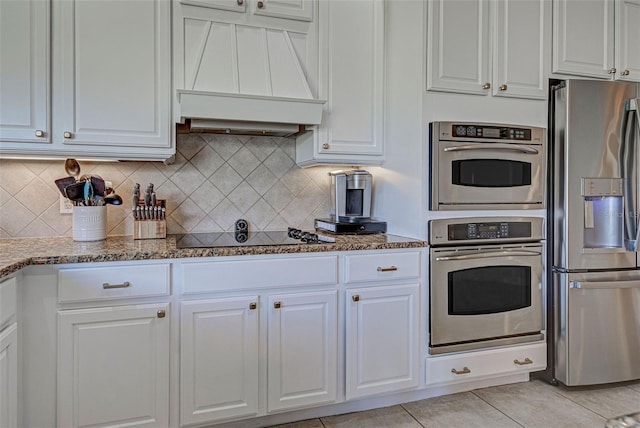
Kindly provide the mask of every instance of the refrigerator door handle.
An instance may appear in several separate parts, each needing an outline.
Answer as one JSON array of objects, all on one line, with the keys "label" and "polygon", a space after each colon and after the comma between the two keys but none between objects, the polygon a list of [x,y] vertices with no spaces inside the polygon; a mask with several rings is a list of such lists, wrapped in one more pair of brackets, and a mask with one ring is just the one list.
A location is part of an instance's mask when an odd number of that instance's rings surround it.
[{"label": "refrigerator door handle", "polygon": [[[625,105],[625,110],[626,116],[624,120],[624,127],[622,137],[623,162],[621,166],[621,173],[624,178],[624,194],[626,199],[624,233],[625,231],[624,241],[626,250],[631,251],[638,251],[638,244],[640,237],[640,215],[635,211],[636,199],[637,195],[634,194],[632,181],[636,178],[635,163],[637,141],[636,135],[640,134],[640,99],[628,99]],[[635,132],[638,127],[638,133]]]},{"label": "refrigerator door handle", "polygon": [[581,289],[607,289],[636,288],[640,288],[640,279],[638,280],[607,281],[570,281],[570,288]]}]

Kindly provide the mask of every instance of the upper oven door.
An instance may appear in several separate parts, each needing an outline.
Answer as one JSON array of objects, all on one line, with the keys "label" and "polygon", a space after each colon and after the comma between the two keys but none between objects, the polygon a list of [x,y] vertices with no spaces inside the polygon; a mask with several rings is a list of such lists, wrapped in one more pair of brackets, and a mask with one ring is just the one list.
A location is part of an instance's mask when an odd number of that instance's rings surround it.
[{"label": "upper oven door", "polygon": [[466,248],[462,247],[431,250],[430,304],[431,308],[431,342],[432,346],[538,332],[542,330],[542,272],[543,244],[525,244]]},{"label": "upper oven door", "polygon": [[432,149],[437,151],[438,164],[432,166],[437,173],[437,205],[439,210],[482,209],[494,209],[498,208],[511,209],[536,209],[543,208],[544,186],[544,153],[541,145],[486,142],[472,142],[440,141]]}]

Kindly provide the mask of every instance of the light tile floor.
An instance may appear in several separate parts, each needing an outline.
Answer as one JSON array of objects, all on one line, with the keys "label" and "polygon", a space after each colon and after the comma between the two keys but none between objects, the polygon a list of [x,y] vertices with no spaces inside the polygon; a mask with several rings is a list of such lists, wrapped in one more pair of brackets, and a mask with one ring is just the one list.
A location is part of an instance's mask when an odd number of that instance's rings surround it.
[{"label": "light tile floor", "polygon": [[595,387],[575,388],[555,387],[539,380],[500,386],[444,396],[373,410],[320,418],[279,425],[278,428],[374,428],[379,427],[402,428],[433,428],[438,427],[491,428],[506,427],[547,428],[603,428],[606,420],[618,416],[640,411],[640,382]]}]

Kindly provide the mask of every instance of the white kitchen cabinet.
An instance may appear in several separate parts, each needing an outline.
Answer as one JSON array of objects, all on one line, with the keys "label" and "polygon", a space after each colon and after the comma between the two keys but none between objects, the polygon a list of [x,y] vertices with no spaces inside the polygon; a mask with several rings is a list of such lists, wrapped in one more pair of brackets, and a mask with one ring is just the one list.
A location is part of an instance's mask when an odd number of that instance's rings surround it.
[{"label": "white kitchen cabinet", "polygon": [[546,368],[546,342],[476,351],[440,356],[431,356],[426,359],[426,385],[435,385],[450,384],[491,377],[542,370]]},{"label": "white kitchen cabinet", "polygon": [[51,111],[49,107],[50,93],[50,35],[50,2],[39,0],[26,0],[22,1],[0,1],[0,50],[2,57],[0,63],[0,147],[4,147],[10,141],[17,147],[28,147],[30,142],[45,145],[51,143]]},{"label": "white kitchen cabinet", "polygon": [[454,1],[435,0],[428,3],[428,59],[427,90],[536,99],[546,99],[547,81],[548,27],[550,20],[548,4],[545,0],[508,0],[496,2],[486,0],[470,1]]},{"label": "white kitchen cabinet", "polygon": [[318,98],[327,100],[323,112],[322,124],[296,138],[296,162],[302,166],[325,164],[381,164],[384,159],[384,75],[385,47],[384,40],[385,26],[384,22],[385,6],[382,0],[366,1],[349,0],[345,1],[323,1],[319,3],[319,32],[320,72],[318,82]]},{"label": "white kitchen cabinet", "polygon": [[268,359],[267,402],[268,411],[282,410],[305,407],[334,402],[337,395],[337,372],[338,358],[337,351],[338,335],[337,290],[270,295],[268,299]]},{"label": "white kitchen cabinet", "polygon": [[0,427],[18,427],[18,421],[18,327],[16,315],[17,311],[17,302],[16,298],[17,288],[17,280],[14,276],[0,283]]},{"label": "white kitchen cabinet", "polygon": [[640,81],[640,52],[637,47],[640,42],[640,0],[597,0],[586,2],[575,0],[554,0],[553,5],[554,22],[553,29],[553,72],[557,73],[597,78],[633,81]]},{"label": "white kitchen cabinet", "polygon": [[258,413],[259,384],[258,380],[259,354],[259,301],[257,295],[240,297],[185,301],[181,302],[180,387],[180,426],[238,417],[249,417]]},{"label": "white kitchen cabinet", "polygon": [[58,425],[64,427],[121,425],[134,426],[165,427],[169,425],[169,343],[170,321],[169,303],[63,310],[58,311],[58,348],[57,369]]},{"label": "white kitchen cabinet", "polygon": [[312,21],[313,17],[313,0],[210,0],[179,0],[183,4],[222,10],[244,13],[249,9],[253,15],[287,19],[292,19],[306,21]]},{"label": "white kitchen cabinet", "polygon": [[[128,159],[168,159],[174,152],[171,117],[171,3],[163,0],[107,1],[52,0],[48,1],[33,1],[32,9],[21,2],[3,2],[3,41],[19,44],[8,51],[19,60],[12,64],[7,80],[20,76],[20,86],[5,93],[3,84],[2,106],[12,105],[11,114],[18,114],[21,118],[2,117],[1,154],[29,156],[85,156],[95,158]],[[24,135],[20,136],[4,125],[21,122]],[[48,10],[52,10],[50,34]],[[27,123],[26,116],[32,116],[33,123]],[[28,49],[17,51],[22,44]],[[16,20],[5,29],[4,21],[12,23]],[[21,58],[20,53],[24,56],[30,55],[31,59]],[[32,17],[24,17],[28,9]],[[41,20],[48,24],[36,25]],[[5,52],[3,43],[3,65]]]},{"label": "white kitchen cabinet", "polygon": [[392,392],[417,387],[419,383],[419,284],[397,284],[385,286],[373,286],[346,290],[346,400],[363,397],[375,394]]}]

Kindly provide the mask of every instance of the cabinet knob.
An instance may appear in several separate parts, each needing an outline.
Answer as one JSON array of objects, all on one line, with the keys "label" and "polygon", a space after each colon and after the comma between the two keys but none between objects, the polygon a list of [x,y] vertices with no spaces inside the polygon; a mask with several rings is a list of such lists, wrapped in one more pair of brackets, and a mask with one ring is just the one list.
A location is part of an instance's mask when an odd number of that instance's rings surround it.
[{"label": "cabinet knob", "polygon": [[456,370],[455,368],[451,369],[451,372],[454,374],[458,375],[463,374],[467,374],[471,373],[471,371],[468,367],[464,366],[462,370]]},{"label": "cabinet knob", "polygon": [[506,84],[502,84],[501,86],[500,84],[499,90],[502,91],[506,91],[508,87],[507,86]]},{"label": "cabinet knob", "polygon": [[610,74],[614,74],[618,71],[617,70],[615,67],[608,70],[609,75]]},{"label": "cabinet knob", "polygon": [[485,83],[482,87],[484,89],[489,89],[491,88],[491,84],[489,82]]},{"label": "cabinet knob", "polygon": [[277,302],[274,302],[274,308],[276,309],[280,309],[282,305],[283,304],[279,301],[275,301]]},{"label": "cabinet knob", "polygon": [[70,132],[66,131],[63,133],[63,137],[66,139],[70,139],[73,138],[73,134]]},{"label": "cabinet knob", "polygon": [[621,73],[621,75],[626,76],[628,76],[630,73],[631,72],[627,69],[625,70]]},{"label": "cabinet knob", "polygon": [[249,309],[251,310],[255,310],[257,308],[257,304],[255,302],[251,302],[249,305]]},{"label": "cabinet knob", "polygon": [[324,150],[328,150],[330,147],[331,146],[327,143],[324,143],[322,146],[322,147]]},{"label": "cabinet knob", "polygon": [[163,318],[167,315],[166,314],[165,310],[159,310],[157,313],[157,317],[159,318]]},{"label": "cabinet knob", "polygon": [[237,4],[240,6],[242,6],[244,4],[244,0],[237,0]]},{"label": "cabinet knob", "polygon": [[257,3],[257,7],[261,9],[262,8],[264,8],[264,2],[262,1],[258,1]]},{"label": "cabinet knob", "polygon": [[358,302],[360,300],[360,296],[358,295],[353,295],[352,298],[353,302]]},{"label": "cabinet knob", "polygon": [[35,132],[35,136],[41,138],[45,136],[45,132],[41,130],[36,130]]},{"label": "cabinet knob", "polygon": [[524,361],[520,361],[517,359],[514,360],[514,364],[519,365],[524,365],[533,364],[533,361],[529,358],[525,358]]}]

